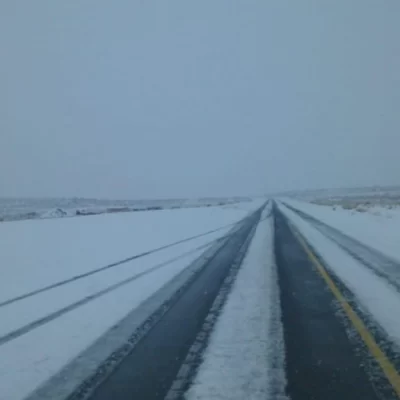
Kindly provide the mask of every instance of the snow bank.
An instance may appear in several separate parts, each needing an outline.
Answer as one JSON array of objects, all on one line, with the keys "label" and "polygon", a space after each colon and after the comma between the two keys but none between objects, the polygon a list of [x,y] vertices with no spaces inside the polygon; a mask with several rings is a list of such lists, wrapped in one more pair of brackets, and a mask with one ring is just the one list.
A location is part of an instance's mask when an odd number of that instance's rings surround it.
[{"label": "snow bank", "polygon": [[273,324],[280,324],[279,317],[275,320],[273,316],[272,307],[279,308],[279,298],[277,294],[277,284],[273,248],[273,235],[271,218],[260,223],[238,275],[236,281],[212,335],[202,363],[192,386],[186,394],[187,400],[214,399],[240,400],[247,399],[268,399],[273,385],[275,393],[269,398],[279,398],[276,386],[279,381],[281,395],[284,391],[285,382],[282,362],[278,370],[272,370],[271,365],[272,361],[275,357],[274,349],[283,347],[283,337],[276,337],[280,329],[273,329]]},{"label": "snow bank", "polygon": [[[68,212],[60,208],[56,208],[58,209],[54,209],[47,211],[42,214],[41,213],[41,218],[60,218],[68,216]],[[70,215],[72,215],[71,213]]]},{"label": "snow bank", "polygon": [[400,230],[400,209],[389,209],[382,207],[371,207],[362,211],[352,210],[346,210],[338,206],[323,206],[292,200],[284,199],[286,203],[306,213],[358,240],[368,246],[400,262],[400,248],[399,244]]}]

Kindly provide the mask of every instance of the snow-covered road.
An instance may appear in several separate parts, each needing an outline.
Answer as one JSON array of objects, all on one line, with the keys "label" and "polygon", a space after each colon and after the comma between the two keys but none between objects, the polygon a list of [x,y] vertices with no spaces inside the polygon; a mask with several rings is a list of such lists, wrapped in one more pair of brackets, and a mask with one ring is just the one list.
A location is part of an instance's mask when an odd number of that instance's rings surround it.
[{"label": "snow-covered road", "polygon": [[2,278],[0,285],[0,303],[24,294],[143,252],[221,227],[227,227],[213,233],[162,250],[38,294],[0,307],[0,398],[10,400],[21,399],[45,381],[92,343],[103,333],[183,270],[204,251],[208,244],[227,233],[232,226],[261,204],[257,202],[217,208],[205,208],[101,215],[82,218],[11,222],[0,224],[0,240],[2,247],[0,254],[0,266]]},{"label": "snow-covered road", "polygon": [[[400,308],[400,259],[393,244],[399,226],[395,212],[377,214],[329,208],[290,200],[270,202],[261,210],[262,201],[232,206],[96,216],[83,218],[5,223],[0,225],[0,239],[5,246],[0,253],[0,269],[4,278],[0,286],[0,400],[125,400],[126,396],[156,400],[261,399],[272,400],[322,398],[333,400],[347,396],[373,400],[400,398],[400,324],[396,313]],[[385,219],[392,221],[386,236],[389,244],[384,245],[383,228]],[[378,233],[375,242],[371,233],[367,228]]]}]

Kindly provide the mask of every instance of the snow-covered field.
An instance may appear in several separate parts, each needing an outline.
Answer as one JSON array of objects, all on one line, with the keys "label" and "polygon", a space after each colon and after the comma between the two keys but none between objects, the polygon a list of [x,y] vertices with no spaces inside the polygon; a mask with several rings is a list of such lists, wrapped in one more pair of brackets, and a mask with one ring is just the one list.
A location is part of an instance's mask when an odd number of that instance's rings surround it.
[{"label": "snow-covered field", "polygon": [[362,309],[372,317],[387,334],[390,339],[398,346],[400,346],[400,322],[396,310],[400,310],[400,296],[398,291],[351,256],[345,252],[340,247],[303,219],[300,216],[284,206],[280,205],[282,211],[325,261],[327,265],[336,275],[351,291],[355,296]]},{"label": "snow-covered field", "polygon": [[400,262],[400,248],[399,244],[400,232],[400,208],[395,207],[391,208],[380,206],[361,207],[353,209],[344,209],[339,205],[325,206],[292,200],[293,199],[283,199],[286,203],[308,214],[354,238],[374,249],[379,251],[387,256]]},{"label": "snow-covered field", "polygon": [[334,189],[320,189],[316,190],[294,191],[290,193],[281,194],[276,196],[289,196],[298,200],[315,202],[323,204],[336,204],[340,203],[351,204],[366,202],[377,204],[399,204],[400,198],[400,186],[374,186],[372,187],[338,188]]},{"label": "snow-covered field", "polygon": [[245,201],[249,201],[252,199],[243,197],[229,198],[212,198],[190,199],[150,200],[118,200],[96,199],[74,198],[0,198],[0,221],[9,221],[35,219],[62,218],[68,217],[92,215],[106,213],[127,212],[152,210],[217,206],[232,204]]},{"label": "snow-covered field", "polygon": [[[80,353],[108,329],[188,266],[204,249],[207,243],[225,234],[231,227],[227,227],[216,232],[163,250],[21,300],[0,307],[0,387],[1,399],[13,400],[22,399]],[[99,215],[80,218],[7,222],[0,224],[0,270],[2,278],[0,282],[0,303],[43,287],[155,248],[237,222],[262,204],[261,200],[232,206]],[[186,253],[190,250],[194,251],[154,271],[148,271],[157,265]],[[108,292],[100,292],[132,277],[132,280]],[[83,303],[69,309],[70,305],[79,301]],[[196,250],[200,245],[204,248]]]},{"label": "snow-covered field", "polygon": [[272,384],[276,393],[278,384],[283,395],[285,385],[283,359],[280,368],[276,364],[273,371],[271,365],[274,359],[274,350],[283,351],[283,339],[277,326],[272,326],[280,323],[279,318],[273,319],[273,308],[279,309],[279,299],[277,295],[277,284],[273,246],[273,236],[272,217],[259,224],[253,239],[226,304],[211,336],[209,345],[205,353],[203,362],[199,369],[193,385],[186,395],[187,400],[226,399],[233,400],[252,399],[256,400],[267,399]]}]

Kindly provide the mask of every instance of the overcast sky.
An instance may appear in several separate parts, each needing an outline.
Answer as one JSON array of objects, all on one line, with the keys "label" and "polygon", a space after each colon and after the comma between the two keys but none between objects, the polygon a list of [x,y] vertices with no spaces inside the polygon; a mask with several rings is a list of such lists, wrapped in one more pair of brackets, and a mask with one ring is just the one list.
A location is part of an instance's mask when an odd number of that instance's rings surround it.
[{"label": "overcast sky", "polygon": [[168,1],[134,0],[0,0],[0,196],[77,196],[121,198],[184,197],[255,194],[294,189],[400,183],[400,0],[275,1],[235,0]]}]

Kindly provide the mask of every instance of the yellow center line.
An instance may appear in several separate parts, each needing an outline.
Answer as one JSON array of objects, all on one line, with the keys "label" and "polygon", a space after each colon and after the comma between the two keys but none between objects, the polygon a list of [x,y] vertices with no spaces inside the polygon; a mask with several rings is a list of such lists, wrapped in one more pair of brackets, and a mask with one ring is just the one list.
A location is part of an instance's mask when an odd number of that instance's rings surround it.
[{"label": "yellow center line", "polygon": [[376,342],[373,336],[363,322],[356,313],[335,284],[327,271],[315,255],[302,235],[292,225],[291,227],[292,231],[295,235],[311,261],[316,267],[318,271],[344,310],[348,318],[362,339],[372,355],[380,366],[384,374],[399,397],[400,397],[400,376],[396,369]]}]

